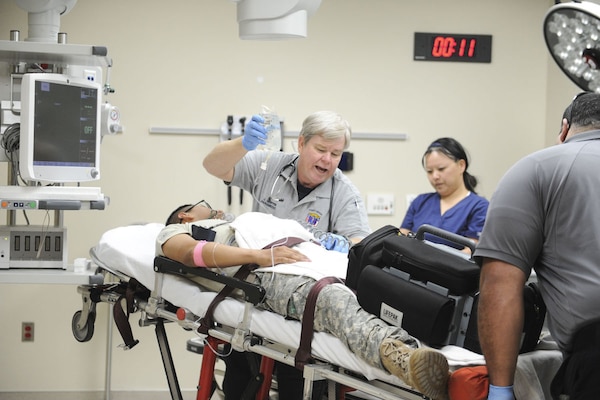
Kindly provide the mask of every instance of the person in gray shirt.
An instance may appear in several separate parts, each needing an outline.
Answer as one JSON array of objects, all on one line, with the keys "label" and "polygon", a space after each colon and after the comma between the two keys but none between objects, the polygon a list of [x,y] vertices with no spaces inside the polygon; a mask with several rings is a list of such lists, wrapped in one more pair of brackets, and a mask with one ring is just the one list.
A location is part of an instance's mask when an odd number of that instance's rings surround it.
[{"label": "person in gray shirt", "polygon": [[[533,153],[520,160],[504,175],[492,197],[483,231],[474,256],[482,264],[478,316],[479,336],[490,378],[490,390],[488,399],[513,399],[512,388],[523,323],[523,287],[533,268],[536,273],[541,293],[547,308],[548,328],[578,379],[574,384],[580,393],[570,392],[570,400],[600,398],[600,325],[595,323],[595,340],[573,340],[578,331],[589,323],[600,318],[600,209],[598,202],[600,195],[600,94],[585,92],[575,97],[564,113],[557,145]],[[592,368],[585,368],[584,363],[575,363],[572,358],[579,354],[589,358]],[[561,394],[560,383],[561,377],[557,374],[552,384],[553,396]]]},{"label": "person in gray shirt", "polygon": [[246,126],[244,135],[236,139],[219,143],[204,159],[203,164],[207,171],[227,184],[239,187],[251,193],[253,200],[252,211],[264,212],[282,218],[295,219],[307,228],[329,233],[325,248],[347,252],[348,248],[344,238],[355,244],[371,232],[363,200],[357,188],[338,168],[343,152],[348,149],[351,139],[351,126],[339,114],[329,111],[318,111],[305,118],[297,143],[298,154],[255,150],[259,145],[265,142],[267,135],[261,115],[254,115]]},{"label": "person in gray shirt", "polygon": [[[364,203],[357,188],[338,168],[343,152],[349,148],[351,139],[351,125],[337,113],[330,111],[318,111],[307,116],[303,122],[297,143],[298,154],[258,150],[259,145],[265,144],[268,135],[261,115],[254,115],[246,125],[244,135],[235,139],[219,143],[203,160],[203,166],[209,173],[229,184],[249,191],[253,198],[252,211],[267,213],[281,218],[294,219],[313,232],[327,249],[348,253],[351,245],[361,240],[371,232]],[[234,351],[226,361],[224,388],[227,398],[239,398],[240,382],[252,379],[246,360]],[[300,371],[281,363],[276,363],[277,374],[280,397],[288,400],[301,399],[303,384],[303,379]]]}]

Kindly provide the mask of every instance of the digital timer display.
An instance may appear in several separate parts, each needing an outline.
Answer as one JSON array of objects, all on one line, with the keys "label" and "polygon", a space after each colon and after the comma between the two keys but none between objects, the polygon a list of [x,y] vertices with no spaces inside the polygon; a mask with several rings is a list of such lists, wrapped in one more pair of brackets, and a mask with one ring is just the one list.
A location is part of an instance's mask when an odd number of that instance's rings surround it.
[{"label": "digital timer display", "polygon": [[492,35],[472,35],[460,34],[415,32],[414,45],[414,60],[419,61],[453,61],[466,62],[491,63],[491,53]]}]

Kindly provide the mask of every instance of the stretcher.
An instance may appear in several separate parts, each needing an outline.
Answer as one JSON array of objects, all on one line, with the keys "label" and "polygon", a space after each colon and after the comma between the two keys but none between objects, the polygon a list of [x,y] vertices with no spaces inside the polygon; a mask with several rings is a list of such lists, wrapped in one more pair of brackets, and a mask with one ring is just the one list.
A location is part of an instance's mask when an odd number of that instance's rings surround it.
[{"label": "stretcher", "polygon": [[[214,310],[215,325],[206,334],[198,387],[197,400],[209,400],[214,389],[214,364],[218,354],[212,351],[222,343],[230,343],[235,350],[253,352],[263,356],[261,371],[265,377],[256,399],[268,399],[271,373],[274,360],[293,366],[302,331],[301,323],[255,307],[265,294],[260,286],[226,277],[202,268],[190,268],[163,257],[155,257],[155,240],[163,225],[158,223],[151,223],[118,227],[105,232],[99,241],[90,251],[90,256],[100,272],[117,279],[116,283],[79,286],[77,290],[82,295],[83,307],[73,315],[72,328],[75,338],[81,342],[89,341],[93,335],[96,304],[101,302],[115,305],[130,295],[131,307],[127,312],[140,312],[140,326],[154,326],[172,399],[178,400],[182,397],[164,326],[165,323],[177,323],[184,329],[196,332],[200,327],[200,318],[204,316],[216,293],[205,291],[188,277],[199,274],[232,285],[245,293],[243,301],[231,298],[224,299]],[[311,348],[313,362],[304,366],[304,399],[311,399],[314,381],[327,380],[329,399],[342,398],[349,388],[379,399],[399,400],[426,399],[427,397],[411,388],[398,378],[368,364],[348,350],[342,342],[329,333],[314,332]],[[482,356],[454,346],[446,346],[439,351],[446,353],[451,369],[466,365],[484,364]],[[126,294],[133,281],[145,290]]]}]

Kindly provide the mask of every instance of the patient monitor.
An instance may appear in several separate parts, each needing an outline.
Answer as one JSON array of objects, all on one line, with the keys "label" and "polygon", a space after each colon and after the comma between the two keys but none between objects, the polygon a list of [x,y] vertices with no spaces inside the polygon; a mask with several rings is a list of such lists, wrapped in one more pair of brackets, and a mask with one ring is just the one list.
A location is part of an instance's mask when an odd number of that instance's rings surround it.
[{"label": "patient monitor", "polygon": [[82,182],[100,179],[100,165],[101,85],[96,82],[60,74],[30,73],[23,76],[21,87],[21,100],[19,166],[21,177],[26,180],[40,182]]},{"label": "patient monitor", "polygon": [[29,37],[22,41],[19,31],[12,30],[8,41],[0,39],[0,161],[5,161],[7,176],[5,185],[0,184],[0,209],[6,216],[6,225],[0,225],[0,269],[13,268],[67,268],[67,233],[63,223],[63,211],[103,210],[109,201],[98,187],[87,186],[80,183],[96,183],[100,178],[100,144],[104,134],[113,134],[122,132],[119,110],[104,99],[113,92],[107,80],[112,63],[104,46],[67,44],[66,33],[59,32],[59,18],[71,10],[77,0],[15,0],[28,14]]}]

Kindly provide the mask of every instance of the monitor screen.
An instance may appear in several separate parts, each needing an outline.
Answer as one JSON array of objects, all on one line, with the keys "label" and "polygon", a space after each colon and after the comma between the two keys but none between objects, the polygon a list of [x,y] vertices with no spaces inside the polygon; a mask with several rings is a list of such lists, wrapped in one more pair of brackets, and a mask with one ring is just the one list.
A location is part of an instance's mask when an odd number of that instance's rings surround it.
[{"label": "monitor screen", "polygon": [[100,177],[99,166],[101,95],[101,85],[95,82],[59,74],[33,73],[25,74],[22,81],[19,168],[22,178],[28,181],[43,182],[78,182],[96,180]]}]

